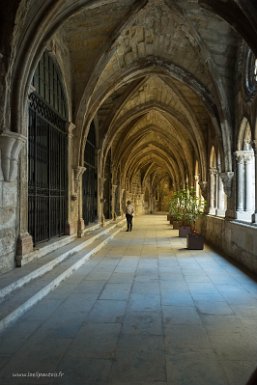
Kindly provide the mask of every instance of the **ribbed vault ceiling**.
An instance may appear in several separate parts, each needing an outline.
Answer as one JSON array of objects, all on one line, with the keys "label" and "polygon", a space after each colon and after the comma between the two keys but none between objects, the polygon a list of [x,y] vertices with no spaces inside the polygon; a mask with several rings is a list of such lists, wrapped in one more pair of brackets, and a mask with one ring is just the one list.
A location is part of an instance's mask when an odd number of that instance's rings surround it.
[{"label": "ribbed vault ceiling", "polygon": [[[200,7],[196,1],[179,1],[151,0],[147,1],[115,0],[95,7],[89,10],[83,10],[68,19],[62,27],[70,53],[73,69],[74,109],[77,119],[76,124],[81,127],[84,140],[91,120],[97,117],[100,139],[100,146],[103,146],[105,157],[112,146],[112,159],[117,166],[121,165],[124,181],[140,171],[142,178],[149,174],[157,180],[168,174],[174,186],[183,185],[187,179],[191,184],[194,180],[195,164],[199,160],[201,178],[205,181],[208,155],[207,141],[210,137],[219,144],[223,135],[229,135],[230,125],[230,92],[233,86],[234,66],[238,36],[225,21]],[[223,133],[219,127],[221,122],[226,122]]]},{"label": "ribbed vault ceiling", "polygon": [[[231,119],[233,104],[231,93],[233,87],[237,49],[241,39],[228,23],[215,13],[207,0],[126,0],[84,1],[66,0],[57,2],[53,7],[47,0],[41,11],[46,15],[42,24],[45,28],[45,38],[60,40],[60,35],[71,66],[72,118],[76,125],[76,134],[80,139],[81,148],[79,152],[75,149],[79,163],[82,163],[85,140],[93,118],[97,124],[99,146],[103,151],[103,161],[111,147],[113,163],[121,167],[124,180],[140,172],[143,180],[150,173],[156,181],[168,176],[174,185],[182,185],[187,179],[191,184],[194,179],[195,165],[198,160],[200,179],[206,180],[209,153],[208,143],[216,141],[221,154],[223,171],[229,170],[231,165],[230,150],[230,140],[233,123]],[[207,4],[210,9],[201,6]]]}]

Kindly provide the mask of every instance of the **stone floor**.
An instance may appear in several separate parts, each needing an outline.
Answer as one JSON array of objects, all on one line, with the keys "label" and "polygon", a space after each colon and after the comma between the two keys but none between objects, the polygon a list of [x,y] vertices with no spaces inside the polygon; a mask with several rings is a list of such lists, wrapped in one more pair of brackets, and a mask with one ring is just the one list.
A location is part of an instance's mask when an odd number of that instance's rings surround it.
[{"label": "stone floor", "polygon": [[185,248],[185,239],[178,238],[177,231],[171,229],[164,216],[153,216],[135,217],[133,231],[128,233],[123,231],[80,269],[21,318],[0,337],[0,383],[4,385],[13,384],[111,385],[243,385],[257,364],[257,283],[214,251],[206,247],[204,251],[190,251]]}]

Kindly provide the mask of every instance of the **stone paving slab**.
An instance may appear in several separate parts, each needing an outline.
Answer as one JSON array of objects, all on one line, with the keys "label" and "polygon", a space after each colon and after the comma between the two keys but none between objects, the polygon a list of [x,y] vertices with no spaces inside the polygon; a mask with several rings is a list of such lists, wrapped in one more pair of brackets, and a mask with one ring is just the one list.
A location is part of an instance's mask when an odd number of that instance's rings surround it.
[{"label": "stone paving slab", "polygon": [[[244,385],[257,364],[257,282],[207,246],[203,251],[190,251],[185,248],[185,239],[179,239],[177,231],[171,229],[164,216],[135,217],[133,231],[129,233],[122,231],[107,245],[23,316],[0,336],[0,383],[6,385],[12,384],[87,385]],[[13,374],[29,373],[35,377],[13,377]],[[42,372],[56,377],[37,377]]]}]

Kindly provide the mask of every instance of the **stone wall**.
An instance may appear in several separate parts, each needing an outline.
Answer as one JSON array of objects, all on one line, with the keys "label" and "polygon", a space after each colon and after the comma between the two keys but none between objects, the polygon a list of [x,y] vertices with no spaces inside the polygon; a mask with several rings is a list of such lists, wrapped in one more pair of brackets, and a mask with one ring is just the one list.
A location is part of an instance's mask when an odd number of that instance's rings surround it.
[{"label": "stone wall", "polygon": [[10,182],[6,182],[0,179],[0,272],[5,272],[15,267],[16,242],[17,234],[17,180]]},{"label": "stone wall", "polygon": [[245,224],[235,221],[227,221],[223,218],[211,216],[206,216],[201,224],[201,230],[205,237],[208,243],[217,247],[228,256],[238,262],[252,272],[257,273],[257,226]]}]

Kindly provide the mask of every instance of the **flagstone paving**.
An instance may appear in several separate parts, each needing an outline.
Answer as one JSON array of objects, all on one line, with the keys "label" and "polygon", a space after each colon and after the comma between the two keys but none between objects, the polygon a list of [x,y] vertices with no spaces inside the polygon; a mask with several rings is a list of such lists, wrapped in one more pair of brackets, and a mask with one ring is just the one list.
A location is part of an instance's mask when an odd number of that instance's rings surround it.
[{"label": "flagstone paving", "polygon": [[4,385],[19,384],[106,385],[244,385],[257,364],[257,284],[255,280],[206,245],[203,251],[186,250],[186,240],[178,237],[178,232],[172,229],[163,215],[134,217],[134,227],[132,232],[121,232],[77,271],[3,333],[0,337],[0,383]]}]

